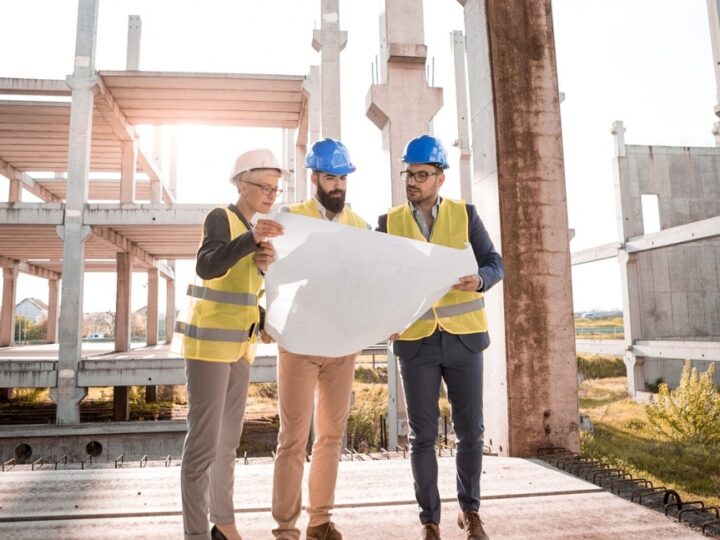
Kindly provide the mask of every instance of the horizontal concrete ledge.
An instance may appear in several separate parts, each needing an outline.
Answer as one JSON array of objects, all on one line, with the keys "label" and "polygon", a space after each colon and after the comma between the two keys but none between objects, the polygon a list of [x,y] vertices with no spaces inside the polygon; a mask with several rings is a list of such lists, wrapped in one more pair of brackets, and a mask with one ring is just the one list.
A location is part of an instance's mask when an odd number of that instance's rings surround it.
[{"label": "horizontal concrete ledge", "polygon": [[[4,517],[0,517],[0,523],[10,523],[44,521],[69,520],[139,518],[173,516],[181,516],[183,511],[177,510],[167,511],[124,512],[74,513],[51,513],[39,515],[20,515]],[[569,495],[580,495],[589,493],[606,492],[604,488],[597,487],[587,489],[537,493],[516,493],[486,496],[481,496],[481,500],[490,500],[543,497]],[[411,499],[405,500],[383,500],[361,501],[349,503],[336,503],[333,508],[340,509],[367,508],[395,506],[417,505],[416,501]],[[235,514],[270,513],[271,507],[242,507],[233,509]],[[452,503],[458,500],[454,497],[440,498],[441,503]]]},{"label": "horizontal concrete ledge", "polygon": [[42,437],[57,437],[103,435],[165,433],[185,432],[187,429],[186,420],[164,420],[162,421],[143,421],[108,423],[93,423],[57,426],[37,425],[22,425],[0,426],[0,439],[26,439]]},{"label": "horizontal concrete ledge", "polygon": [[633,352],[636,356],[643,357],[666,358],[698,360],[716,361],[720,361],[720,341],[696,341],[644,340],[636,340],[633,346]]}]

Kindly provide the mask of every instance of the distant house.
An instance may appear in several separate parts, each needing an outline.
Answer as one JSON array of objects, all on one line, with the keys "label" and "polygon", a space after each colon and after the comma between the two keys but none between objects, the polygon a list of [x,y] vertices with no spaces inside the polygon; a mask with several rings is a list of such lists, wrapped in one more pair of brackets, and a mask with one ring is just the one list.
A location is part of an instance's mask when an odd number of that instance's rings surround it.
[{"label": "distant house", "polygon": [[15,311],[16,317],[23,317],[37,324],[47,319],[48,315],[48,306],[42,301],[36,298],[25,298],[16,305],[16,309]]}]

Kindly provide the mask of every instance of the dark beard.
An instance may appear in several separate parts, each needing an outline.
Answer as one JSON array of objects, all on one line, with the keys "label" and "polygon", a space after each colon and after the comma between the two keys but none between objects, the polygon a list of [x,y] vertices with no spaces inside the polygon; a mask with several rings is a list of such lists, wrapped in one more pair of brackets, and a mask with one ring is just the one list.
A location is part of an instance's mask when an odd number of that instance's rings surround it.
[{"label": "dark beard", "polygon": [[[345,201],[345,192],[341,190],[335,190],[331,192],[326,192],[318,182],[317,189],[317,197],[322,206],[331,212],[338,214],[344,209]],[[342,193],[342,197],[339,198],[330,196],[330,194],[335,194],[338,193]]]}]

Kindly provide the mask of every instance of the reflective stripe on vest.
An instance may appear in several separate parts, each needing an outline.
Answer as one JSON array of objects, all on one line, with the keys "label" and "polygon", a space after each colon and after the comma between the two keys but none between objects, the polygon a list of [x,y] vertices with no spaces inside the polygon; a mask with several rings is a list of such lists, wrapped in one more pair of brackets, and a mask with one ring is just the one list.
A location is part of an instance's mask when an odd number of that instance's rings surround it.
[{"label": "reflective stripe on vest", "polygon": [[175,330],[185,336],[205,341],[216,341],[240,343],[247,342],[249,335],[248,331],[213,328],[204,328],[184,323],[185,322],[177,322]]},{"label": "reflective stripe on vest", "polygon": [[[262,276],[255,265],[253,254],[251,253],[241,259],[222,276],[202,281],[202,285],[190,285],[187,292],[190,300],[187,321],[179,321],[176,326],[178,333],[182,333],[182,353],[185,358],[218,362],[234,362],[242,358],[252,362],[254,353],[255,333],[251,331],[259,321],[258,294],[263,283]],[[226,208],[231,241],[248,231],[238,216],[231,210]]]},{"label": "reflective stripe on vest", "polygon": [[[455,334],[467,334],[487,331],[487,321],[484,306],[483,293],[451,290],[429,310],[420,317],[400,335],[400,340],[417,340],[431,335],[439,325],[442,329]],[[433,243],[459,249],[464,249],[468,241],[468,217],[465,202],[447,199],[442,199],[429,241]],[[387,233],[414,239],[427,242],[413,216],[409,203],[392,209],[388,212]]]},{"label": "reflective stripe on vest", "polygon": [[253,306],[257,304],[257,295],[250,293],[240,293],[220,291],[191,284],[187,288],[187,295],[192,297],[205,299],[211,301],[221,303],[237,305],[248,305]]},{"label": "reflective stripe on vest", "polygon": [[[310,217],[322,219],[320,212],[316,203],[313,199],[310,199],[299,203],[295,203],[288,206],[288,210],[292,213],[298,214]],[[346,206],[338,216],[337,223],[367,229],[369,228],[368,224],[359,216]]]}]

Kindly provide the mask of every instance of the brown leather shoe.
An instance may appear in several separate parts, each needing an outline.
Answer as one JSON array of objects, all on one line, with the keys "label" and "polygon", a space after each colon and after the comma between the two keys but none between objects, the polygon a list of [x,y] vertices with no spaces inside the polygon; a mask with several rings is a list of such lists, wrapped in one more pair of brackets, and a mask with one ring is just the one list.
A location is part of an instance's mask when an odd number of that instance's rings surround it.
[{"label": "brown leather shoe", "polygon": [[308,527],[306,531],[306,536],[307,540],[341,540],[343,539],[342,535],[335,527],[334,523],[328,522],[317,526]]},{"label": "brown leather shoe", "polygon": [[419,540],[441,540],[440,535],[440,531],[438,525],[434,523],[431,522],[423,524]]},{"label": "brown leather shoe", "polygon": [[457,519],[458,526],[466,532],[466,540],[490,540],[483,528],[483,524],[477,511],[471,510],[466,512],[460,511],[458,515],[458,521]]}]

